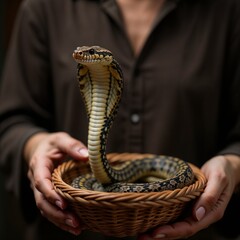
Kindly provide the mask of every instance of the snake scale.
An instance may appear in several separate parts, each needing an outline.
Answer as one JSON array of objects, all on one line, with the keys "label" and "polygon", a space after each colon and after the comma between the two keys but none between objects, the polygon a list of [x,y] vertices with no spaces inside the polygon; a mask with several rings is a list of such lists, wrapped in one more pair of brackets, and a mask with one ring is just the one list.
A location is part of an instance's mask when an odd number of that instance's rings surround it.
[{"label": "snake scale", "polygon": [[[150,158],[137,159],[133,161],[128,161],[120,166],[113,167],[109,164],[106,153],[106,143],[109,130],[117,113],[123,87],[123,77],[122,70],[110,51],[98,46],[83,46],[76,49],[73,53],[73,57],[78,64],[77,76],[79,83],[80,92],[83,98],[86,108],[89,120],[88,137],[88,141],[89,161],[92,173],[77,177],[72,181],[72,186],[76,188],[113,192],[157,192],[165,190],[172,190],[189,185],[193,182],[194,178],[193,172],[187,163],[180,159],[168,156],[157,155]],[[159,178],[159,180],[147,182],[146,179],[149,175]]]}]

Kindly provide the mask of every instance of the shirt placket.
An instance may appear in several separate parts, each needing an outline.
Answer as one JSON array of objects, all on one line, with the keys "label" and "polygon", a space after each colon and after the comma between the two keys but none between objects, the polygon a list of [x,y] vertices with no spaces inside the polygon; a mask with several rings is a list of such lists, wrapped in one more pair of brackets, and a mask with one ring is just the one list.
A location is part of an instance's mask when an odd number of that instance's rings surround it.
[{"label": "shirt placket", "polygon": [[143,144],[143,124],[144,126],[143,117],[143,81],[142,74],[137,70],[138,69],[133,67],[133,70],[131,75],[129,96],[129,100],[130,108],[129,106],[128,127],[128,141],[127,139],[128,145],[128,150],[131,152],[142,152],[143,150],[142,148]]}]

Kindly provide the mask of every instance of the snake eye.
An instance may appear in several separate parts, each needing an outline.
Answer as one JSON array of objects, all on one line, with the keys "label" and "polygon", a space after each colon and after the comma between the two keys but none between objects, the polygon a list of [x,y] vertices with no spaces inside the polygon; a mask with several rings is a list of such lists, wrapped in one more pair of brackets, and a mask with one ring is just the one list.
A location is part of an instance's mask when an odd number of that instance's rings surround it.
[{"label": "snake eye", "polygon": [[92,47],[89,51],[89,54],[93,55],[94,53],[95,55],[95,51]]}]

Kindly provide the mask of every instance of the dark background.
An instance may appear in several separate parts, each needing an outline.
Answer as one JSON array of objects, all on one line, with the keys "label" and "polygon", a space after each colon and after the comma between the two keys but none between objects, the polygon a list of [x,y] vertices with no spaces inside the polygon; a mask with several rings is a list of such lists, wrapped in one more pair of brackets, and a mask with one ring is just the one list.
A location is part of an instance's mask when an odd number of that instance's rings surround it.
[{"label": "dark background", "polygon": [[[21,218],[19,212],[18,204],[10,194],[6,193],[4,186],[4,175],[0,171],[0,240],[24,240],[21,233],[24,226],[23,220]],[[4,59],[10,39],[13,26],[18,8],[21,0],[0,0],[0,73],[2,76],[2,70],[4,62]],[[1,152],[0,155],[1,158]]]}]

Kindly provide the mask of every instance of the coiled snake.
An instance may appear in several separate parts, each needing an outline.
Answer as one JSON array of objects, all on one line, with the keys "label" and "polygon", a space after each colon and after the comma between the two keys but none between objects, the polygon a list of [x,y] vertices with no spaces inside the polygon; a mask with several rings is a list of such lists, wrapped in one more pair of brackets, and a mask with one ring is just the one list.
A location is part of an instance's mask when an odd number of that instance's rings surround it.
[{"label": "coiled snake", "polygon": [[[106,151],[106,143],[109,130],[117,111],[123,87],[123,77],[122,70],[110,51],[98,46],[87,47],[86,46],[76,48],[72,56],[78,64],[78,73],[77,75],[81,94],[85,103],[89,120],[88,141],[89,161],[92,173],[75,178],[72,183],[72,187],[114,192],[139,192],[162,191],[167,189],[171,190],[189,185],[193,182],[194,176],[192,171],[188,164],[182,160],[174,157],[158,155],[152,158],[145,158],[127,162],[120,166],[112,167],[107,160]],[[158,181],[148,182],[142,179],[149,175],[160,178]]]}]

